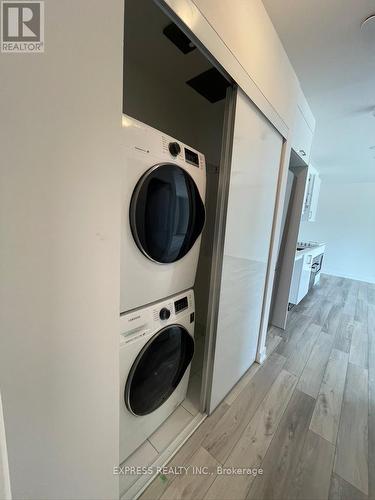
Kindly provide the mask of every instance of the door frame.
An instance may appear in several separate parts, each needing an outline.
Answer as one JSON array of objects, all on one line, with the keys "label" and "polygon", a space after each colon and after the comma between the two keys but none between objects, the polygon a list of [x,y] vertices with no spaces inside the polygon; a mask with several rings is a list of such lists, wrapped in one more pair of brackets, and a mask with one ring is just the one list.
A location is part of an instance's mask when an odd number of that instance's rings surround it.
[{"label": "door frame", "polygon": [[218,316],[220,300],[220,295],[225,238],[227,213],[232,157],[233,141],[237,94],[238,87],[235,85],[227,89],[225,112],[222,139],[222,143],[216,211],[211,268],[210,285],[211,292],[209,298],[207,320],[206,338],[204,354],[204,364],[202,374],[202,380],[201,399],[204,403],[204,410],[209,414],[214,410],[210,406],[214,366],[214,362],[217,333]]}]

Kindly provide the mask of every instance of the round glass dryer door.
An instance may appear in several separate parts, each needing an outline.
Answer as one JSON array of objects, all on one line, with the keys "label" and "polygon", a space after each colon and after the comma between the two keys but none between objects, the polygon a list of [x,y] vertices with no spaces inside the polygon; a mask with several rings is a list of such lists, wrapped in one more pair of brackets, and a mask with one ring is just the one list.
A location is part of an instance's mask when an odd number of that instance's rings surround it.
[{"label": "round glass dryer door", "polygon": [[124,399],[127,407],[133,414],[141,416],[151,413],[163,404],[171,395],[177,387],[192,359],[194,352],[194,340],[184,327],[177,325],[170,325],[161,330],[146,344],[137,357],[131,369],[125,386]]},{"label": "round glass dryer door", "polygon": [[130,204],[130,223],[133,236],[140,250],[150,259],[158,263],[172,263],[184,257],[192,247],[203,229],[205,218],[205,209],[197,187],[191,176],[182,167],[167,163],[154,166],[142,176],[135,189]]}]

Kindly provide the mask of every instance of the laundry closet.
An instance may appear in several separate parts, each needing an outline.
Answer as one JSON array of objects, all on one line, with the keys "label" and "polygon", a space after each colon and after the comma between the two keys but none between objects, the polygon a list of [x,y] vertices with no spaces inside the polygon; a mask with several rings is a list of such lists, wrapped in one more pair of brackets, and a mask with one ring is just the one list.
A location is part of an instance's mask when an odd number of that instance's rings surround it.
[{"label": "laundry closet", "polygon": [[[122,194],[120,329],[120,463],[122,467],[163,465],[208,414],[212,412],[257,359],[259,339],[283,143],[283,138],[188,30],[150,0],[126,0],[124,31],[123,141],[124,164]],[[120,477],[120,496],[132,499],[150,478],[123,473]]]},{"label": "laundry closet", "polygon": [[[202,420],[206,410],[203,391],[208,306],[210,291],[213,245],[222,142],[227,96],[231,83],[202,53],[171,19],[151,0],[125,0],[123,129],[125,157],[128,165],[124,182],[123,227],[130,225],[123,235],[122,248],[120,316],[121,332],[120,359],[120,461],[127,466],[162,464],[173,449],[177,447]],[[120,493],[131,497],[138,487],[136,476],[120,475]]]}]

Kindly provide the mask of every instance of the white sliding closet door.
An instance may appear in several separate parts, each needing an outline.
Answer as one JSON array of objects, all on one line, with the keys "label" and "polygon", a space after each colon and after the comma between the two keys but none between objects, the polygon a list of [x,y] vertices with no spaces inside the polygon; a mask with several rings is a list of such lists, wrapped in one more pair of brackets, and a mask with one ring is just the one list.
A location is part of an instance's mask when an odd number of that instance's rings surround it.
[{"label": "white sliding closet door", "polygon": [[213,377],[209,407],[210,412],[215,408],[255,360],[259,333],[269,251],[283,140],[282,137],[252,103],[242,91],[238,90],[237,96],[230,181],[220,293],[213,372]]}]

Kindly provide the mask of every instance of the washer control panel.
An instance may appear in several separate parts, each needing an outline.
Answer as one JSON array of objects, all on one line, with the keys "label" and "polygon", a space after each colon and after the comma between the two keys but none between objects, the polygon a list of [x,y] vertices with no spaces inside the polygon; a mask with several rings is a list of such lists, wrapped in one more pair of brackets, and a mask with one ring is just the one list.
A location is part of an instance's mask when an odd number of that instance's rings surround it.
[{"label": "washer control panel", "polygon": [[190,319],[190,323],[194,321],[194,294],[192,289],[142,309],[138,309],[125,313],[120,316],[120,337],[121,341],[127,344],[147,335],[166,325],[179,321],[179,318],[188,315]]},{"label": "washer control panel", "polygon": [[154,322],[160,322],[160,321],[164,322],[170,319],[173,312],[173,303],[172,301],[161,304],[153,309],[153,318]]},{"label": "washer control panel", "polygon": [[169,323],[174,320],[178,318],[180,314],[194,312],[194,302],[193,293],[190,289],[189,291],[178,295],[156,305],[153,309],[152,315],[154,322],[158,322],[160,324]]}]

